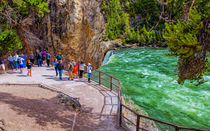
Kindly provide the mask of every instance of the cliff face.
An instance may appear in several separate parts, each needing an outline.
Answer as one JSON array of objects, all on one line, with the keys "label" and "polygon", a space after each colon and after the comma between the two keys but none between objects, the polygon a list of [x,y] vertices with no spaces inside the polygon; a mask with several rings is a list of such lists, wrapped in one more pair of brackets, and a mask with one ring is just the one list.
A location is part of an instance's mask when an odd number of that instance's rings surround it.
[{"label": "cliff face", "polygon": [[99,67],[101,64],[105,53],[108,49],[104,44],[99,41],[105,29],[105,22],[103,16],[100,11],[100,0],[48,0],[49,5],[50,13],[45,15],[44,17],[37,20],[32,28],[34,33],[39,36],[39,37],[44,43],[42,44],[43,48],[48,48],[54,55],[60,51],[65,57],[65,59],[74,59],[77,61],[81,61],[93,63],[94,67]]}]

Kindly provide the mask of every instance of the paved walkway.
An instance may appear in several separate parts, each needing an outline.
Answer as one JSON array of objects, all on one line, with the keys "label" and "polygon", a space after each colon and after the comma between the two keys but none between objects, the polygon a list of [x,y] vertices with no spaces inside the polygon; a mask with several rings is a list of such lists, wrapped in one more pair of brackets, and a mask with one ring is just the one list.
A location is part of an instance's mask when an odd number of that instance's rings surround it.
[{"label": "paved walkway", "polygon": [[53,88],[55,88],[59,91],[64,92],[75,97],[79,97],[82,105],[87,111],[88,109],[89,114],[94,115],[94,121],[90,121],[95,125],[101,125],[101,126],[97,128],[93,127],[87,122],[88,128],[85,124],[77,127],[81,127],[81,129],[76,129],[79,131],[79,130],[83,131],[87,130],[98,131],[116,131],[121,130],[123,129],[119,128],[116,115],[117,111],[117,95],[105,88],[101,87],[96,83],[95,82],[87,83],[87,79],[83,78],[84,79],[77,79],[73,81],[69,81],[67,80],[67,76],[64,76],[63,81],[59,80],[59,78],[55,76],[55,72],[53,68],[49,67],[33,67],[32,72],[32,77],[27,77],[26,74],[27,70],[25,69],[23,74],[21,74],[17,71],[11,72],[11,71],[6,74],[0,74],[0,84],[43,84]]}]

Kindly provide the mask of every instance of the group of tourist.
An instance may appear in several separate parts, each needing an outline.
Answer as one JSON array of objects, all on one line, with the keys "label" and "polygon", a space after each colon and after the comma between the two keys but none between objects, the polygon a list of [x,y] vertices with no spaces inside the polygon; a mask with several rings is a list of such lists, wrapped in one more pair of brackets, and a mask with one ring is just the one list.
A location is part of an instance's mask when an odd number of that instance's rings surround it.
[{"label": "group of tourist", "polygon": [[[84,62],[82,62],[78,65],[77,62],[72,59],[73,60],[69,60],[67,68],[68,74],[68,80],[73,80],[78,77],[77,76],[78,74],[80,79],[81,78],[83,77],[84,70],[85,72],[85,68],[86,64],[85,66]],[[59,74],[60,81],[61,79],[62,81],[62,76],[64,68],[64,66],[62,60],[61,53],[57,53],[59,54],[55,57],[57,58],[55,59],[53,64],[55,68],[56,74],[57,77],[58,75]],[[92,67],[90,63],[89,62],[87,68],[88,78],[88,82],[90,82],[90,79],[92,71]],[[78,68],[79,66],[79,74],[78,72]]]},{"label": "group of tourist", "polygon": [[[12,54],[9,55],[8,58],[9,63],[13,72],[14,68],[15,70],[19,69],[21,74],[22,72],[23,74],[23,69],[27,67],[27,76],[32,76],[32,66],[36,65],[35,64],[35,59],[36,59],[38,67],[40,67],[46,63],[47,63],[48,68],[50,65],[51,55],[48,51],[44,50],[42,51],[36,50],[36,52],[34,54],[31,50],[30,52],[27,56],[27,57],[23,54],[19,55],[16,53],[12,56]],[[68,80],[72,80],[72,81],[79,76],[79,78],[82,78],[85,71],[85,68],[86,66],[84,62],[80,62],[79,66],[78,63],[72,59],[73,60],[69,60],[67,65],[65,69],[62,59],[61,53],[58,53],[58,54],[54,59],[53,65],[55,69],[56,75],[57,77],[59,74],[59,79],[62,80],[63,78],[63,70],[66,69],[67,69],[68,73]],[[93,69],[90,63],[88,63],[87,68],[88,78],[88,82],[90,82],[91,72],[92,74],[92,69]],[[2,72],[6,73],[5,68],[4,60],[1,56],[0,58],[0,68],[4,71]],[[27,59],[27,62],[25,62],[26,60]]]}]

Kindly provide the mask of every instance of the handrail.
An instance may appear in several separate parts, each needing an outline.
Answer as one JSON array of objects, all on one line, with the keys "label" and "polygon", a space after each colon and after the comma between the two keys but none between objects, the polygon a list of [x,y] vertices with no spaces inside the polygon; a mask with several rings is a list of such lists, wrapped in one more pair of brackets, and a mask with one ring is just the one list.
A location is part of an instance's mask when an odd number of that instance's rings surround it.
[{"label": "handrail", "polygon": [[[199,129],[186,127],[175,125],[174,124],[163,121],[156,119],[154,119],[154,118],[143,115],[140,114],[135,111],[127,106],[123,104],[122,100],[123,100],[121,84],[120,80],[108,74],[101,71],[95,70],[94,71],[99,73],[99,75],[92,74],[96,77],[100,79],[97,81],[92,78],[90,78],[99,83],[99,85],[103,85],[111,89],[112,90],[113,90],[113,86],[112,85],[116,86],[118,89],[118,91],[114,89],[114,91],[118,94],[118,98],[119,102],[118,105],[119,107],[118,114],[120,118],[119,119],[119,123],[122,128],[122,118],[123,118],[130,122],[134,125],[136,126],[136,131],[139,131],[139,129],[146,130],[148,130],[138,126],[140,126],[140,118],[145,118],[151,120],[155,122],[161,123],[175,128],[175,131],[179,131],[180,129],[184,129],[198,131],[208,131],[210,130],[203,129]],[[123,111],[122,107],[126,108],[127,109],[136,115],[137,119],[136,119],[137,121],[135,125],[131,120],[130,120],[124,116],[122,114],[122,109]],[[110,79],[110,81],[105,78],[103,78],[101,74],[103,74],[109,77]],[[117,80],[119,85],[116,84],[112,82],[112,78],[113,79]],[[110,86],[103,83],[102,80],[104,80],[110,84]]]}]

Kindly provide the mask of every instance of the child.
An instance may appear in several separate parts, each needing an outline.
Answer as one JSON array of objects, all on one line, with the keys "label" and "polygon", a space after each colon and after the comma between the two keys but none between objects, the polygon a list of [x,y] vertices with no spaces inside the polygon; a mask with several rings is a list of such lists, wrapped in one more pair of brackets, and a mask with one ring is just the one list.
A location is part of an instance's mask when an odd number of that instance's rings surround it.
[{"label": "child", "polygon": [[57,59],[55,59],[53,64],[55,68],[56,74],[57,77],[58,75],[58,70],[57,66],[58,64]]},{"label": "child", "polygon": [[57,67],[59,72],[59,77],[61,81],[62,79],[62,75],[64,67],[62,63],[62,60],[59,60],[59,62],[56,67]]},{"label": "child", "polygon": [[[73,74],[72,73],[74,69],[74,67],[71,61],[68,65],[68,70],[69,76],[68,80],[71,80],[69,79],[74,80],[73,78]],[[72,61],[73,61],[73,60],[72,59]]]},{"label": "child", "polygon": [[88,77],[88,81],[90,84],[90,80],[92,71],[92,67],[90,63],[88,63],[87,69]]},{"label": "child", "polygon": [[30,74],[30,78],[32,76],[31,73],[32,64],[30,60],[28,60],[26,65],[28,70],[27,76],[29,76]]}]

